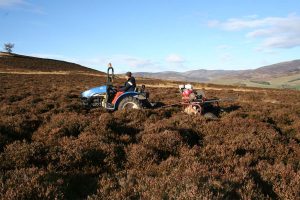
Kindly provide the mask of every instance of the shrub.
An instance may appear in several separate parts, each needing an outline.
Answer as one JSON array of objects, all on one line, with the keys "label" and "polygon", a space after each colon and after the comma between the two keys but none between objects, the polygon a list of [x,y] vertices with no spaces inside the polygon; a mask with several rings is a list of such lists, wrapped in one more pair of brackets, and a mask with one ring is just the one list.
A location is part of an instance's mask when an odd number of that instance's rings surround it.
[{"label": "shrub", "polygon": [[43,169],[39,169],[35,167],[30,168],[24,168],[8,171],[4,174],[0,174],[0,185],[3,187],[0,187],[0,198],[3,199],[60,199],[64,198],[63,189],[62,191],[63,185],[63,179],[57,178],[50,173]]},{"label": "shrub", "polygon": [[79,114],[69,113],[61,113],[63,114],[58,114],[53,116],[50,121],[49,123],[43,125],[34,133],[32,138],[33,140],[48,143],[56,142],[62,138],[63,137],[68,136],[66,137],[73,136],[77,137],[84,128],[89,125],[89,120],[84,116]]},{"label": "shrub", "polygon": [[28,143],[25,141],[15,141],[5,147],[3,154],[0,155],[0,168],[5,169],[23,168],[26,167],[40,166],[44,161],[45,151],[46,151],[45,147],[41,144],[32,142],[33,143]]}]

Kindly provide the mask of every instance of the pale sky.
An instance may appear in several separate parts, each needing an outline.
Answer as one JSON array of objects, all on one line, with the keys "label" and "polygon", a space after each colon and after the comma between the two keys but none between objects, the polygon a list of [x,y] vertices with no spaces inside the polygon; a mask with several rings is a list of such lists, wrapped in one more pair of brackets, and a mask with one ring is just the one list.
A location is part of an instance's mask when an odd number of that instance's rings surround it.
[{"label": "pale sky", "polygon": [[48,1],[26,0],[0,0],[0,43],[11,42],[15,44],[14,52],[16,53],[70,61],[103,71],[105,71],[108,62],[112,62],[117,72],[132,71],[183,71],[199,69],[245,69],[256,68],[261,66],[300,58],[300,0],[226,0],[222,1],[212,0],[113,0],[106,1],[102,0],[54,0]]}]

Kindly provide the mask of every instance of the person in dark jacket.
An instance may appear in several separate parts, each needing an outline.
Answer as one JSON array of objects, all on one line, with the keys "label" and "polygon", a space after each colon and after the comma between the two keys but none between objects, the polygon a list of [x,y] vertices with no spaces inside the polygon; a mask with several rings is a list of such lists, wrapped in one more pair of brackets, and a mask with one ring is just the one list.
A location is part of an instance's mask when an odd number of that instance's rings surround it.
[{"label": "person in dark jacket", "polygon": [[117,100],[119,97],[120,96],[125,92],[135,91],[136,86],[136,82],[134,77],[132,77],[132,73],[131,72],[127,72],[125,75],[127,81],[125,82],[124,86],[122,86],[118,88],[117,87],[117,92],[114,97],[112,103],[113,104],[115,104]]},{"label": "person in dark jacket", "polygon": [[124,86],[123,86],[118,90],[120,91],[127,92],[131,91],[135,91],[136,86],[136,82],[134,77],[133,77],[131,72],[127,72],[125,75],[127,81],[125,82]]}]

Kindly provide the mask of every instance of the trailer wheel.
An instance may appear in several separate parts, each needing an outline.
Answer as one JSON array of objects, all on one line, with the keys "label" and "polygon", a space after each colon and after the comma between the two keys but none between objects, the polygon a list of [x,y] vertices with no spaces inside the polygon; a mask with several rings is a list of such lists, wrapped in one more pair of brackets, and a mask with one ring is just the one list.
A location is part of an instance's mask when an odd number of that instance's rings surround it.
[{"label": "trailer wheel", "polygon": [[118,110],[129,109],[141,109],[143,107],[141,102],[137,99],[133,97],[127,97],[123,99],[118,106]]},{"label": "trailer wheel", "polygon": [[204,114],[204,117],[207,119],[218,119],[218,117],[214,114],[210,112],[208,112]]}]

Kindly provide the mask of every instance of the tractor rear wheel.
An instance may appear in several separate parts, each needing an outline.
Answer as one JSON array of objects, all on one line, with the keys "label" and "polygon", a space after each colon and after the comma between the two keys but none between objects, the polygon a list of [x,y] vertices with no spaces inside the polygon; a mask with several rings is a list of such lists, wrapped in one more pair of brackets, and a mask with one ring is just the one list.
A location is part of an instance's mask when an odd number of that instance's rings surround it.
[{"label": "tractor rear wheel", "polygon": [[141,109],[143,107],[141,102],[137,99],[133,97],[127,97],[123,99],[118,106],[118,110],[129,109]]}]

